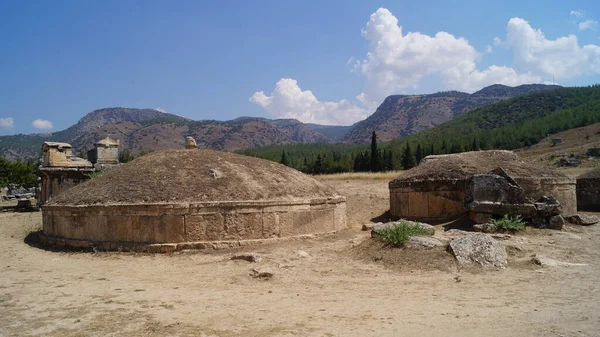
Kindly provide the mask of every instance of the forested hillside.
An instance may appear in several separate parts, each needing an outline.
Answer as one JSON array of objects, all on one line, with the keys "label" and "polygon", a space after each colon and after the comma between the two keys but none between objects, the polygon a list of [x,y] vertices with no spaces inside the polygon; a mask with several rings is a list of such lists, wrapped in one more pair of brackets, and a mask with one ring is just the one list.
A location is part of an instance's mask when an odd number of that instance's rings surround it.
[{"label": "forested hillside", "polygon": [[278,161],[284,159],[287,164],[308,173],[326,173],[352,171],[386,170],[412,167],[424,156],[434,154],[455,153],[483,149],[515,149],[533,145],[550,134],[600,122],[600,84],[588,87],[565,88],[549,91],[543,91],[503,101],[471,111],[455,119],[411,136],[396,139],[386,143],[367,145],[336,145],[318,144],[286,146],[277,146],[241,151],[241,153]]}]

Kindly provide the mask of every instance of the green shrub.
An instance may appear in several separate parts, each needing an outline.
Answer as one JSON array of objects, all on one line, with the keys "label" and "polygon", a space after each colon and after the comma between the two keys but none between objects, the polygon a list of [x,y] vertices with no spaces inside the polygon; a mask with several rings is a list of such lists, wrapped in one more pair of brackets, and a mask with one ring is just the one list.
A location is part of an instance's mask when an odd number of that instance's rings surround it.
[{"label": "green shrub", "polygon": [[500,219],[494,219],[490,220],[491,224],[495,225],[498,230],[515,231],[520,231],[525,229],[526,223],[527,222],[523,221],[519,215],[513,216],[506,214]]},{"label": "green shrub", "polygon": [[427,235],[428,231],[420,226],[419,224],[406,221],[401,221],[381,230],[376,231],[375,235],[384,242],[390,244],[394,246],[400,246],[408,242],[411,236]]}]

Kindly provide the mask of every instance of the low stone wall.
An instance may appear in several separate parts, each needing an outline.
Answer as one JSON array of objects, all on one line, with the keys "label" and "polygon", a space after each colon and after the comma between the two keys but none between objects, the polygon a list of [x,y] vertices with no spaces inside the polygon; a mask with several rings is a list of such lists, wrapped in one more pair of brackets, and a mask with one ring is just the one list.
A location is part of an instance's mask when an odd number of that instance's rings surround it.
[{"label": "low stone wall", "polygon": [[[465,206],[466,179],[448,179],[446,180],[393,181],[389,183],[390,195],[390,213],[393,219],[401,218],[434,223],[444,222],[454,220],[468,212]],[[530,199],[536,200],[543,195],[550,195],[556,198],[562,205],[562,213],[566,216],[576,214],[577,208],[576,181],[570,178],[529,178],[515,177],[514,179],[525,191]]]},{"label": "low stone wall", "polygon": [[43,238],[46,242],[81,248],[101,246],[105,249],[118,249],[147,251],[150,246],[173,244],[178,247],[205,246],[218,242],[257,241],[314,234],[319,234],[337,231],[346,227],[346,208],[345,197],[289,201],[249,201],[193,203],[72,206],[46,205],[42,207],[43,219]]},{"label": "low stone wall", "polygon": [[466,180],[456,180],[429,180],[415,181],[391,182],[389,186],[390,190],[390,213],[393,219],[404,218],[402,219],[416,220],[434,223],[453,220],[468,212],[464,204],[465,196]]},{"label": "low stone wall", "polygon": [[585,211],[600,212],[600,178],[578,178],[576,191],[577,197],[577,209],[581,211]]}]

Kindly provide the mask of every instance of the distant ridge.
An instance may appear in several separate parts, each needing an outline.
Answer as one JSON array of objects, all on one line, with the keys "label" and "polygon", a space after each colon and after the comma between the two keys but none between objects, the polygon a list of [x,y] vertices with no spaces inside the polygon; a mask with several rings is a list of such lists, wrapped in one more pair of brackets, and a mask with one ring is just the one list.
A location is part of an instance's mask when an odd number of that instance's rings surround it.
[{"label": "distant ridge", "polygon": [[96,110],[90,112],[69,128],[55,133],[5,136],[0,136],[0,155],[10,160],[37,160],[42,142],[55,141],[72,143],[75,154],[92,148],[94,143],[107,136],[120,140],[121,150],[128,149],[135,155],[144,152],[164,149],[183,148],[185,136],[194,136],[199,146],[212,149],[231,151],[275,144],[331,142],[330,138],[293,119],[272,120],[255,117],[242,117],[229,121],[216,121],[212,120],[196,121],[187,118],[153,109],[140,109],[116,107]]},{"label": "distant ridge", "polygon": [[471,94],[455,91],[449,91],[423,95],[389,95],[373,114],[363,121],[357,123],[343,137],[343,143],[361,144],[370,142],[372,131],[376,132],[380,141],[386,141],[416,133],[450,120],[476,108],[495,103],[502,100],[539,91],[556,89],[562,87],[557,85],[530,84],[513,87],[498,84],[494,84]]}]

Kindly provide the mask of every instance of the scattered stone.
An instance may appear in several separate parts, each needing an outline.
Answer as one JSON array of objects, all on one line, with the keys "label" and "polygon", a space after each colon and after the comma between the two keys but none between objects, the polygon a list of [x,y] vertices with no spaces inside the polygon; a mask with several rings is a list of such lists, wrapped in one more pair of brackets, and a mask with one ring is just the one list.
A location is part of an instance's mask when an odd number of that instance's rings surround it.
[{"label": "scattered stone", "polygon": [[569,216],[565,218],[565,220],[572,224],[585,226],[592,225],[596,224],[600,222],[600,220],[597,216],[593,216],[581,214],[577,214],[575,215]]},{"label": "scattered stone", "polygon": [[269,270],[265,270],[253,268],[250,273],[250,277],[251,276],[254,278],[265,280],[269,280],[275,275]]},{"label": "scattered stone", "polygon": [[562,207],[558,201],[552,196],[543,196],[535,202],[534,205],[537,211],[539,217],[543,218],[561,214],[562,210]]},{"label": "scattered stone", "polygon": [[362,230],[365,231],[372,230],[375,225],[380,225],[383,223],[379,222],[378,223],[374,224],[376,223],[371,223],[363,224],[362,226]]},{"label": "scattered stone", "polygon": [[473,225],[473,230],[476,232],[490,233],[494,233],[497,231],[497,227],[493,224],[489,223],[485,223],[483,224],[477,224]]},{"label": "scattered stone", "polygon": [[562,230],[563,226],[564,226],[565,222],[564,218],[560,215],[556,215],[548,218],[548,223],[547,228],[559,230]]},{"label": "scattered stone", "polygon": [[230,258],[232,259],[230,260],[244,260],[250,262],[259,262],[262,260],[262,256],[260,254],[254,253],[239,253],[241,254],[236,254]]},{"label": "scattered stone", "polygon": [[509,234],[498,233],[494,233],[490,235],[492,236],[491,237],[498,240],[508,240],[512,238],[513,237]]},{"label": "scattered stone", "polygon": [[213,177],[213,178],[218,179],[223,177],[223,175],[219,170],[215,169],[210,169],[209,172]]},{"label": "scattered stone", "polygon": [[458,229],[450,229],[448,230],[443,233],[447,236],[459,236],[472,235],[472,232],[462,230]]},{"label": "scattered stone", "polygon": [[480,202],[496,202],[504,204],[522,204],[526,203],[526,197],[525,192],[502,168],[498,167],[487,174],[475,174],[467,181],[467,201]]},{"label": "scattered stone", "polygon": [[310,254],[303,250],[298,250],[297,252],[298,256],[299,256],[303,258],[310,258],[311,256]]},{"label": "scattered stone", "polygon": [[374,225],[371,232],[371,237],[375,237],[378,232],[394,226],[398,225],[402,223],[410,224],[414,225],[415,224],[419,225],[425,232],[424,235],[434,236],[435,232],[435,226],[424,223],[417,222],[405,220],[392,222],[384,223],[379,223]]},{"label": "scattered stone", "polygon": [[568,237],[572,239],[581,240],[582,238],[582,237],[576,234],[571,233],[567,232],[561,232],[563,231],[557,233]]},{"label": "scattered stone", "polygon": [[478,233],[466,236],[453,238],[450,241],[450,249],[456,258],[460,265],[467,265],[478,264],[485,268],[505,268],[506,266],[508,257],[504,245],[487,234]]},{"label": "scattered stone", "polygon": [[187,136],[186,138],[185,145],[185,149],[195,149],[197,148],[197,144],[194,138],[190,136]]},{"label": "scattered stone", "polygon": [[409,238],[409,247],[416,249],[430,249],[438,247],[441,247],[445,245],[443,242],[436,238],[428,236],[413,236]]},{"label": "scattered stone", "polygon": [[536,255],[532,258],[532,262],[543,267],[560,267],[581,266],[587,266],[587,264],[576,263],[572,263],[560,261],[543,256]]}]

